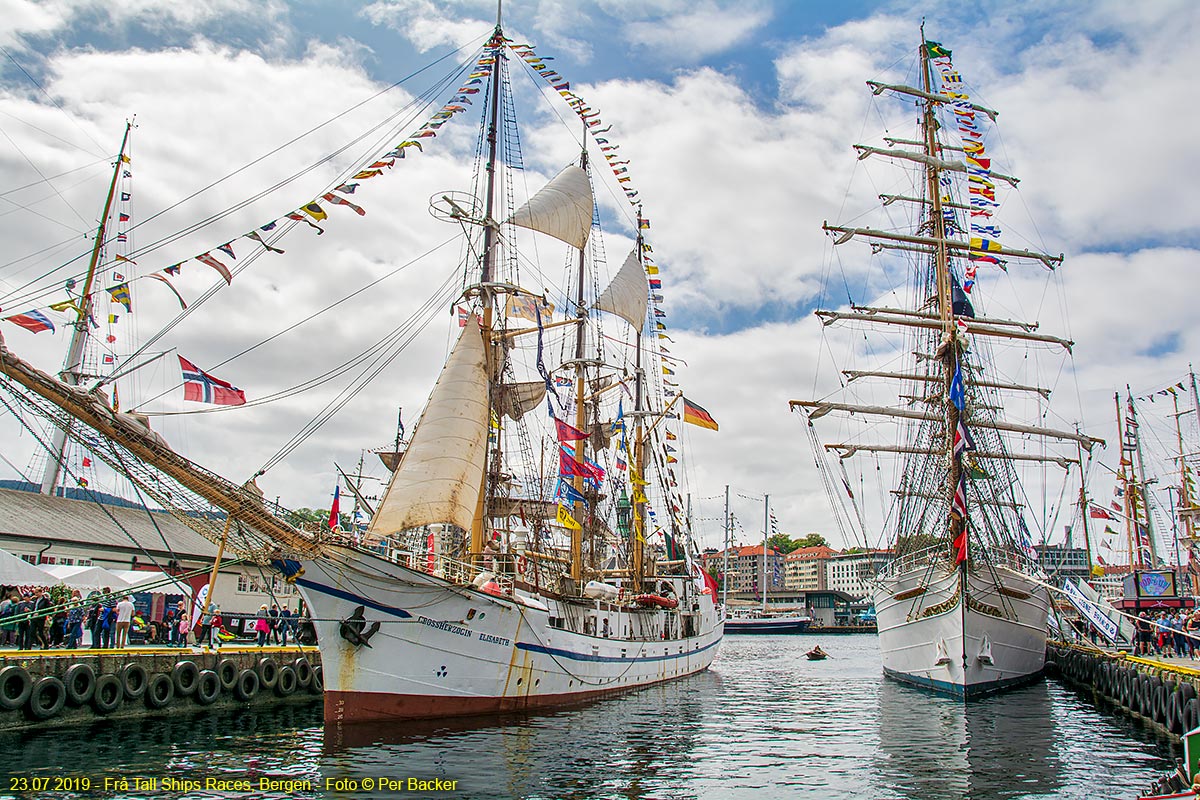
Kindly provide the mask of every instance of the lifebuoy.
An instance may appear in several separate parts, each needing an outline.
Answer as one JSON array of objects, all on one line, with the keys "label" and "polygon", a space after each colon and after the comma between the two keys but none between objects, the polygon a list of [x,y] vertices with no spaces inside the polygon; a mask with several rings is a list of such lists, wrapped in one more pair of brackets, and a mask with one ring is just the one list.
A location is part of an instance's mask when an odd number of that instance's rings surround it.
[{"label": "lifebuoy", "polygon": [[28,671],[22,667],[13,665],[0,668],[0,707],[11,710],[22,707],[28,701],[33,685],[33,680]]},{"label": "lifebuoy", "polygon": [[265,689],[274,689],[278,680],[279,674],[279,668],[276,662],[271,657],[263,657],[258,662],[256,666],[256,671],[258,675],[261,686]]},{"label": "lifebuoy", "polygon": [[210,705],[219,697],[221,690],[221,683],[217,673],[211,670],[201,670],[198,675],[195,693],[196,702],[201,705]]},{"label": "lifebuoy", "polygon": [[62,709],[66,701],[66,693],[64,684],[59,678],[52,676],[43,676],[33,684],[26,709],[30,717],[37,720],[45,720],[57,715]]},{"label": "lifebuoy", "polygon": [[92,704],[95,711],[100,714],[106,714],[116,710],[124,699],[124,690],[122,682],[116,675],[109,673],[100,675],[97,679],[92,699]]},{"label": "lifebuoy", "polygon": [[297,687],[303,689],[308,689],[312,682],[313,669],[306,657],[301,656],[295,659],[292,666],[297,678]]},{"label": "lifebuoy", "polygon": [[175,692],[174,682],[168,674],[156,673],[149,678],[144,696],[146,705],[152,709],[161,709],[167,707],[174,698]]},{"label": "lifebuoy", "polygon": [[240,701],[245,702],[250,700],[257,694],[260,683],[258,674],[254,670],[248,669],[244,669],[240,673],[234,690],[236,698]]},{"label": "lifebuoy", "polygon": [[134,700],[140,699],[144,695],[148,679],[147,670],[139,663],[128,663],[119,672],[124,692],[127,698]]},{"label": "lifebuoy", "polygon": [[222,690],[229,691],[233,689],[237,682],[238,676],[238,668],[236,663],[231,659],[226,658],[221,660],[217,665],[215,671],[220,681]]},{"label": "lifebuoy", "polygon": [[526,557],[524,555],[517,557],[516,564],[516,568],[518,573],[523,576],[527,573],[528,563]]},{"label": "lifebuoy", "polygon": [[176,664],[172,670],[172,679],[176,695],[183,697],[192,695],[196,690],[200,670],[193,661],[181,661]]},{"label": "lifebuoy", "polygon": [[67,701],[74,706],[81,706],[87,703],[93,696],[96,684],[96,673],[90,665],[82,663],[72,664],[66,671],[63,680],[66,692]]},{"label": "lifebuoy", "polygon": [[279,668],[278,677],[275,687],[275,691],[278,696],[283,697],[289,696],[295,692],[297,688],[297,676],[295,671],[291,665],[285,665]]}]

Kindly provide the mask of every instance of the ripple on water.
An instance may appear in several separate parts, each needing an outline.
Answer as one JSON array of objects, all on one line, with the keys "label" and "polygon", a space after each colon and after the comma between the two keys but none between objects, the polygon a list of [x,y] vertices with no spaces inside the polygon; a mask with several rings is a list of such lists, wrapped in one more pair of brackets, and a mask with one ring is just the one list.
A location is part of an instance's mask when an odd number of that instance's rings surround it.
[{"label": "ripple on water", "polygon": [[[727,637],[711,671],[595,704],[544,715],[483,720],[455,720],[326,732],[317,706],[174,716],[164,720],[106,723],[27,736],[0,735],[0,762],[8,775],[86,776],[101,786],[104,779],[138,775],[203,781],[206,777],[286,777],[312,780],[316,789],[299,797],[396,798],[396,793],[325,794],[325,778],[409,777],[457,779],[459,791],[435,796],[461,798],[590,798],[713,800],[728,798],[868,798],[884,800],[1126,799],[1169,764],[1170,744],[1146,735],[1130,721],[1102,713],[1075,694],[1049,682],[971,704],[968,714],[961,704],[882,679],[874,636]],[[802,654],[818,642],[833,655],[826,661],[808,662]],[[180,797],[180,793],[159,791],[121,793],[130,798]],[[280,795],[238,792],[239,800]],[[220,793],[198,791],[187,797],[229,797]]]}]

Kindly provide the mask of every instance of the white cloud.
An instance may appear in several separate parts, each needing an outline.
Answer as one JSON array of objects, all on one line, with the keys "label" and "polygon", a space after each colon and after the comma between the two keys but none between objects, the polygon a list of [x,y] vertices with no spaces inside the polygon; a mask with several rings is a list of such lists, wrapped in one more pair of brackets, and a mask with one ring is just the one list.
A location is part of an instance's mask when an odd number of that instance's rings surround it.
[{"label": "white cloud", "polygon": [[[737,2],[723,6],[713,0],[697,2],[636,3],[640,13],[652,12],[655,19],[631,22],[625,26],[626,37],[631,44],[657,51],[659,55],[677,62],[695,62],[743,43],[770,21],[772,15],[769,7],[760,2]],[[629,4],[618,4],[628,9]]]}]

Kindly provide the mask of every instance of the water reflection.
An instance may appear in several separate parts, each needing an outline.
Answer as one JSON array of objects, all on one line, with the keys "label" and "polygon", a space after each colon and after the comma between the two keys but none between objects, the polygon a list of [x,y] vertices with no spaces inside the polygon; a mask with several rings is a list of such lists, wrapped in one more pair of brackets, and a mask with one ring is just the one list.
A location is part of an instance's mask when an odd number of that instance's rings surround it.
[{"label": "water reflection", "polygon": [[[1126,798],[1169,764],[1171,744],[1148,736],[1126,719],[1105,714],[1054,683],[1040,684],[964,707],[961,703],[882,679],[874,638],[800,636],[729,639],[710,672],[612,699],[544,715],[324,729],[319,705],[246,711],[178,712],[167,718],[120,721],[27,734],[0,733],[0,775],[89,777],[100,787],[105,777],[250,778],[255,784],[251,792],[132,790],[102,795],[135,798],[277,798],[289,795],[256,789],[259,777],[309,779],[313,788],[289,796],[338,800],[397,797],[658,800],[724,800],[729,797],[813,800],[854,797],[888,800],[969,800]],[[326,780],[405,780],[404,791],[358,788],[344,794],[326,790]],[[407,791],[407,778],[457,780],[454,791],[438,793]],[[818,642],[832,655],[827,661],[807,662],[802,653]]]}]

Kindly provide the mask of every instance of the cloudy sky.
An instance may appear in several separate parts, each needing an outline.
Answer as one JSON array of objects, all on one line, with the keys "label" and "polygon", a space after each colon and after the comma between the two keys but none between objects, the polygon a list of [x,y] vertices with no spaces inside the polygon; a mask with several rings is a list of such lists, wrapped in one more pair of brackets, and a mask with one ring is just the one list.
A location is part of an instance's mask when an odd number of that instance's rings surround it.
[{"label": "cloudy sky", "polygon": [[[855,302],[906,302],[897,274],[856,241],[833,248],[821,222],[899,228],[904,212],[880,209],[875,195],[904,189],[909,178],[883,159],[857,160],[851,144],[913,135],[914,109],[891,97],[872,98],[864,81],[914,82],[919,27],[949,48],[975,99],[1001,112],[987,143],[996,170],[1022,178],[1000,198],[1004,243],[1067,256],[1057,273],[1029,264],[981,274],[976,300],[987,314],[1037,320],[1045,331],[1077,342],[1072,356],[1039,347],[1031,358],[1003,348],[1001,376],[1054,389],[1050,406],[1015,398],[1013,415],[1114,439],[1113,391],[1149,394],[1184,378],[1200,335],[1195,320],[1200,239],[1189,195],[1199,174],[1190,121],[1200,10],[1188,2],[805,3],[764,0],[533,0],[506,3],[506,34],[535,46],[612,127],[648,215],[682,387],[721,423],[720,433],[685,427],[680,489],[691,495],[703,544],[718,543],[723,487],[730,484],[743,541],[761,531],[761,497],[768,495],[782,531],[823,533],[839,545],[856,544],[835,527],[801,416],[788,413],[788,399],[828,395],[841,369],[901,369],[894,343],[870,331],[822,329],[810,311]],[[456,330],[447,301],[423,313],[422,304],[442,287],[461,286],[461,246],[426,210],[430,196],[470,188],[477,115],[460,114],[434,144],[353,196],[367,216],[331,208],[323,236],[300,224],[278,242],[285,255],[263,253],[240,235],[303,204],[386,151],[428,115],[453,94],[442,81],[475,53],[494,22],[493,2],[408,0],[349,5],[329,2],[2,0],[0,76],[0,305],[5,316],[65,299],[64,280],[81,274],[124,123],[134,117],[127,250],[139,262],[121,273],[143,276],[234,239],[238,257],[232,287],[192,260],[174,282],[196,309],[145,348],[169,354],[121,385],[127,400],[158,411],[190,410],[178,396],[175,351],[259,397],[287,390],[351,359],[378,340],[410,333],[413,340],[365,391],[342,405],[346,376],[281,401],[229,412],[157,417],[155,425],[183,454],[232,478],[244,480],[269,461],[327,403],[341,408],[332,420],[259,480],[266,493],[292,507],[327,505],[336,462],[350,469],[362,450],[388,444],[398,405],[414,420]],[[572,117],[518,74],[525,180],[536,186],[574,158],[579,146],[558,122]],[[119,322],[113,349],[120,356],[159,333],[180,310],[165,285],[134,280],[134,313]],[[62,363],[67,315],[47,311],[60,330],[35,335],[5,322],[0,329],[10,347],[52,371]],[[611,272],[629,248],[629,210],[612,181],[598,189]],[[1061,531],[1059,476],[1043,470],[1032,476],[1030,522]],[[9,420],[3,428],[3,478],[36,466],[36,443]],[[878,538],[889,467],[881,463],[867,512]],[[1174,435],[1161,401],[1147,411],[1164,442]],[[1110,496],[1112,476],[1097,464],[1090,491]],[[378,280],[376,288],[310,316]],[[1112,446],[1098,460],[1114,465]]]}]

